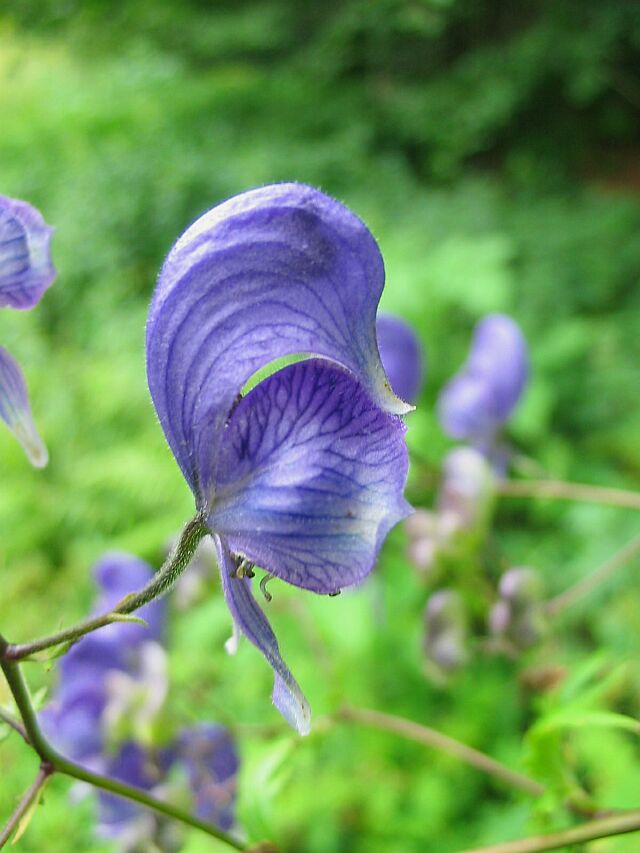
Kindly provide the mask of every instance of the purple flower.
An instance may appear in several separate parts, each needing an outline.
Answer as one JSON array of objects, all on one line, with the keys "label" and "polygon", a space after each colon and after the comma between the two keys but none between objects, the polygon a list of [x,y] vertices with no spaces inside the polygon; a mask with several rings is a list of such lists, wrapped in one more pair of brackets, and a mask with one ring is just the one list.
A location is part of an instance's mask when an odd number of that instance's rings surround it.
[{"label": "purple flower", "polygon": [[[181,771],[183,783],[175,798],[182,800],[188,792],[198,816],[228,830],[233,824],[238,757],[232,738],[223,727],[207,724],[184,730],[174,742],[162,749],[148,748],[153,727],[163,706],[168,687],[166,652],[158,642],[164,633],[165,602],[156,600],[137,611],[150,626],[116,622],[82,638],[60,660],[60,680],[52,702],[39,716],[45,734],[64,755],[134,787],[171,799],[173,769]],[[117,838],[122,850],[165,849],[164,838],[169,829],[147,810],[128,800],[102,792],[98,794],[98,833],[109,838]],[[145,562],[126,554],[110,553],[98,560],[93,571],[100,592],[92,612],[108,611],[133,589],[143,586],[152,577],[152,569]]]},{"label": "purple flower", "polygon": [[[147,328],[147,367],[150,390],[164,433],[214,537],[225,595],[236,625],[262,652],[275,671],[274,703],[298,732],[308,733],[310,715],[307,701],[281,657],[276,638],[251,592],[252,567],[255,563],[274,576],[305,589],[330,594],[361,581],[369,574],[388,530],[410,511],[402,495],[408,464],[401,415],[412,408],[395,396],[384,373],[376,342],[376,311],[384,283],[383,263],[375,240],[361,221],[345,207],[315,189],[299,184],[278,184],[240,194],[206,213],[179,238],[163,266],[152,302]],[[241,398],[244,385],[260,369],[279,358],[294,354],[314,356],[279,370]]]},{"label": "purple flower", "polygon": [[[53,281],[56,273],[51,260],[49,245],[53,228],[46,225],[40,213],[27,203],[0,195],[0,308],[6,307],[22,310],[33,308]],[[0,346],[0,417],[19,440],[32,464],[37,467],[43,467],[48,461],[47,451],[37,431],[32,417],[25,380],[19,365],[5,349]]]},{"label": "purple flower", "polygon": [[[108,776],[149,793],[162,781],[161,772],[146,749],[131,740],[122,744],[117,753],[109,758],[106,763],[105,771]],[[120,838],[137,834],[133,828],[140,817],[144,818],[149,812],[130,800],[100,791],[98,795],[98,822],[100,835],[111,838]],[[143,827],[142,835],[148,837],[154,826]]]},{"label": "purple flower", "polygon": [[387,314],[378,314],[376,326],[378,346],[383,365],[395,394],[407,402],[413,404],[417,398],[423,385],[425,357],[419,339],[410,325],[399,317]]},{"label": "purple flower", "polygon": [[234,823],[234,812],[239,761],[235,744],[227,730],[221,726],[210,724],[201,724],[195,727],[184,730],[177,742],[176,759],[185,769],[195,806],[194,813],[201,819],[215,824],[225,830],[230,830]]},{"label": "purple flower", "polygon": [[496,438],[499,431],[511,415],[523,392],[529,373],[528,355],[526,342],[518,325],[510,317],[499,314],[485,316],[475,327],[469,358],[461,370],[442,391],[438,402],[439,416],[444,431],[453,438],[468,441],[491,458],[499,449],[496,444]]},{"label": "purple flower", "polygon": [[[161,637],[165,616],[165,605],[163,601],[154,601],[139,611],[140,616],[148,621],[149,628],[139,624],[116,622],[86,636],[76,643],[59,661],[60,679],[53,701],[41,714],[43,728],[58,748],[66,755],[77,760],[93,764],[100,763],[106,735],[105,722],[110,716],[109,705],[123,703],[123,696],[115,695],[109,681],[114,673],[128,674],[134,682],[145,683],[145,665],[149,657],[146,648]],[[105,556],[97,563],[94,570],[100,593],[93,612],[100,613],[113,607],[126,594],[145,584],[152,576],[151,566],[127,554],[112,553]],[[158,685],[149,685],[149,690],[158,690]]]}]

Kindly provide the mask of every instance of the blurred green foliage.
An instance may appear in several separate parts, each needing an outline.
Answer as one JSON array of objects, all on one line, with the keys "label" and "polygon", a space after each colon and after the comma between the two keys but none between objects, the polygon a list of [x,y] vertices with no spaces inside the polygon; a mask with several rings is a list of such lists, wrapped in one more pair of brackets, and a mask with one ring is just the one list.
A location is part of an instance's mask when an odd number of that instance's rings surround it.
[{"label": "blurred green foliage", "polygon": [[[448,446],[433,415],[437,391],[462,362],[475,319],[493,309],[513,314],[532,344],[533,382],[511,430],[514,443],[545,473],[572,480],[637,488],[640,474],[640,240],[639,108],[640,18],[635,1],[333,0],[320,5],[281,0],[247,3],[21,0],[0,9],[0,192],[31,200],[57,229],[53,246],[60,278],[34,313],[0,315],[1,342],[19,357],[27,372],[39,424],[52,453],[49,469],[32,472],[6,429],[0,432],[0,625],[10,639],[28,639],[85,614],[93,595],[88,567],[106,548],[128,548],[158,565],[166,541],[192,513],[191,497],[163,440],[145,387],[143,346],[146,308],[158,269],[173,240],[203,209],[251,185],[285,179],[308,181],[343,199],[369,224],[380,242],[389,274],[384,306],[414,321],[428,352],[429,382],[408,431],[410,447],[432,472]],[[563,799],[577,794],[601,808],[639,805],[638,737],[616,723],[640,713],[638,590],[631,567],[562,617],[547,641],[518,660],[477,655],[445,690],[425,680],[421,655],[422,609],[431,586],[408,565],[400,529],[386,546],[379,568],[363,589],[329,600],[277,586],[269,609],[286,657],[313,705],[317,726],[310,738],[242,736],[241,821],[251,838],[276,838],[285,850],[315,853],[449,851],[573,823]],[[612,508],[503,499],[486,554],[456,567],[456,578],[473,577],[468,591],[494,582],[509,564],[538,567],[553,594],[599,564],[637,530],[637,515]],[[172,623],[172,701],[177,719],[277,724],[269,704],[270,672],[248,643],[230,660],[221,649],[231,625],[218,589]],[[432,725],[540,778],[550,789],[540,808],[447,757],[391,735],[324,721],[343,702],[379,708]],[[26,851],[108,850],[92,836],[90,798],[69,811],[66,780],[56,779],[19,849]],[[13,736],[0,749],[0,815],[5,815],[33,775],[33,759]],[[408,492],[416,505],[430,506],[435,481],[416,463]],[[634,838],[598,842],[592,851],[633,851]],[[185,848],[191,853],[214,848],[194,833]],[[30,665],[33,683],[51,683],[53,675]]]}]

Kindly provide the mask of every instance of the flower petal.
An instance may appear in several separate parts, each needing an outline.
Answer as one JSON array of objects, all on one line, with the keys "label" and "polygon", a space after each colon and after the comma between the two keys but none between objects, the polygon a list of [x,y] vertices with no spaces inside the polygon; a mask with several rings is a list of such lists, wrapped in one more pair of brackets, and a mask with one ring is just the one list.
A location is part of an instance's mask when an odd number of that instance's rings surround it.
[{"label": "flower petal", "polygon": [[445,386],[438,398],[438,416],[444,432],[453,438],[461,440],[488,440],[499,426],[494,416],[491,389],[484,377],[475,375],[465,370],[457,375]]},{"label": "flower petal", "polygon": [[196,816],[201,819],[213,823],[226,831],[232,829],[234,822],[234,808],[236,796],[236,782],[239,765],[238,753],[234,742],[229,732],[223,726],[209,723],[201,723],[193,727],[182,731],[177,744],[177,761],[184,766],[194,803]]},{"label": "flower petal", "polygon": [[493,451],[494,435],[511,414],[523,391],[528,377],[528,361],[527,344],[517,324],[508,315],[494,314],[486,317],[476,325],[469,357],[463,368],[448,384],[441,393],[438,403],[440,421],[445,431],[454,438],[472,440],[491,457]]},{"label": "flower petal", "polygon": [[38,433],[32,416],[25,379],[19,365],[6,349],[0,347],[0,417],[14,434],[23,447],[31,463],[38,468],[44,467],[48,461],[48,453]]},{"label": "flower petal", "polygon": [[383,412],[350,373],[325,360],[311,359],[287,367],[263,381],[242,400],[233,413],[221,448],[216,497],[208,521],[211,529],[223,534],[233,553],[242,555],[271,573],[295,585],[321,593],[334,593],[363,579],[371,570],[387,531],[411,511],[402,494],[409,464],[404,439],[405,427],[401,419]]},{"label": "flower petal", "polygon": [[473,375],[485,377],[493,391],[493,411],[496,418],[502,423],[508,418],[519,399],[528,378],[529,367],[526,341],[517,323],[507,315],[493,314],[485,317],[476,326],[467,368]]},{"label": "flower petal", "polygon": [[45,291],[52,283],[56,275],[50,254],[50,240],[53,229],[45,223],[40,212],[27,203],[0,195],[0,307],[9,307],[17,309],[30,309],[38,302]]},{"label": "flower petal", "polygon": [[277,640],[267,619],[255,600],[251,590],[251,581],[248,577],[240,578],[235,576],[236,567],[227,545],[220,537],[214,536],[225,597],[235,623],[240,631],[261,651],[274,671],[273,703],[291,726],[297,730],[300,735],[307,735],[310,730],[310,708],[308,702],[281,656]]},{"label": "flower petal", "polygon": [[424,373],[424,355],[420,342],[411,326],[399,317],[387,314],[378,314],[376,326],[378,346],[384,368],[395,394],[407,402],[413,404],[419,395],[423,383]]},{"label": "flower petal", "polygon": [[383,370],[376,345],[375,314],[384,283],[383,263],[377,244],[365,225],[343,205],[313,188],[299,184],[278,184],[245,192],[212,209],[193,224],[174,245],[162,269],[151,306],[147,328],[147,368],[150,391],[166,438],[201,506],[206,504],[206,491],[214,473],[206,468],[213,460],[234,400],[252,374],[274,360],[290,354],[307,353],[328,357],[350,369],[361,378],[381,406],[401,414],[411,409],[393,395]]}]

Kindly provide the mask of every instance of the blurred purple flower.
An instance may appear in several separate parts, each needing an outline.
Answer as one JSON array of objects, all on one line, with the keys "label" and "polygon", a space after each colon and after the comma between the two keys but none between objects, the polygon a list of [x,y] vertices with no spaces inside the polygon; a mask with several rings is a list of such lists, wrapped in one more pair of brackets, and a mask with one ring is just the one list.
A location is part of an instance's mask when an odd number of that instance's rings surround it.
[{"label": "blurred purple flower", "polygon": [[[170,252],[159,277],[147,324],[147,369],[150,390],[164,433],[214,537],[225,595],[236,626],[264,655],[275,671],[273,702],[300,734],[310,731],[309,705],[282,658],[275,636],[251,592],[252,565],[303,589],[330,594],[362,581],[370,573],[387,532],[410,511],[402,495],[408,464],[401,414],[412,408],[394,395],[383,370],[376,341],[376,311],[384,283],[383,263],[376,242],[364,224],[344,206],[313,188],[298,184],[278,184],[246,192],[212,209],[187,229]],[[273,373],[242,398],[241,393],[249,378],[275,360],[293,354],[314,356]]]},{"label": "blurred purple flower", "polygon": [[431,571],[439,554],[447,550],[460,533],[477,531],[488,518],[494,493],[495,476],[486,458],[478,451],[469,447],[457,447],[448,452],[443,462],[441,483],[435,511],[419,509],[405,521],[405,529],[409,537],[407,556],[414,565],[423,572]]},{"label": "blurred purple flower", "polygon": [[[53,701],[41,714],[43,729],[60,751],[69,757],[95,766],[102,763],[101,755],[107,735],[105,724],[111,701],[109,677],[115,672],[125,673],[140,681],[144,671],[142,665],[146,657],[142,647],[160,639],[165,621],[165,602],[161,600],[150,603],[139,611],[141,618],[148,620],[149,628],[139,624],[116,622],[82,638],[61,658],[59,663],[60,679]],[[95,566],[94,573],[100,592],[93,613],[101,613],[112,608],[129,592],[143,585],[151,578],[153,571],[147,564],[127,554],[113,553],[104,556]],[[157,682],[148,686],[150,690],[159,690]]]},{"label": "blurred purple flower", "polygon": [[450,674],[464,665],[468,658],[467,640],[468,630],[467,617],[462,599],[456,591],[449,589],[443,589],[431,595],[427,602],[424,615],[425,625],[424,648],[429,673],[439,680],[444,680]]},{"label": "blurred purple flower", "polygon": [[505,315],[493,314],[482,319],[475,328],[470,353],[466,363],[460,371],[441,392],[438,403],[440,422],[445,432],[453,438],[468,441],[498,464],[504,464],[504,459],[499,459],[500,447],[496,441],[499,431],[511,415],[522,394],[528,378],[529,368],[527,345],[520,329],[513,319]]},{"label": "blurred purple flower", "polygon": [[[166,618],[165,601],[155,600],[137,612],[150,626],[116,622],[82,638],[59,660],[60,678],[52,703],[39,714],[42,728],[55,747],[65,755],[105,774],[143,790],[163,796],[171,774],[176,767],[180,770],[198,816],[228,830],[233,825],[238,758],[232,738],[223,727],[207,724],[184,730],[174,742],[162,750],[149,748],[153,725],[161,710],[168,690],[166,654],[159,642],[163,636]],[[153,839],[167,835],[167,828],[145,809],[130,801],[110,794],[98,793],[99,834],[119,840],[120,851],[146,849]],[[145,585],[152,576],[152,569],[144,562],[128,554],[110,553],[96,563],[94,573],[99,592],[93,612],[103,612],[112,608],[132,590]]]},{"label": "blurred purple flower", "polygon": [[542,578],[538,572],[528,567],[514,567],[505,572],[500,581],[499,588],[499,597],[489,613],[489,627],[492,634],[520,649],[526,649],[538,642],[543,635],[546,628],[546,621],[544,609],[544,588]]},{"label": "blurred purple flower", "polygon": [[[34,307],[55,278],[56,272],[51,260],[49,243],[53,229],[45,223],[40,213],[28,203],[0,195],[0,308],[7,307],[19,310],[26,310]],[[44,467],[48,460],[48,454],[33,421],[25,380],[19,365],[5,349],[0,346],[0,416],[22,445],[31,463],[36,467]]]},{"label": "blurred purple flower", "polygon": [[412,327],[405,321],[398,317],[388,314],[378,314],[376,327],[378,346],[383,366],[395,394],[403,400],[412,404],[416,401],[423,385],[425,362],[424,352],[417,336]]},{"label": "blurred purple flower", "polygon": [[201,819],[215,824],[225,830],[229,830],[233,826],[237,776],[239,761],[235,745],[228,731],[221,726],[210,724],[201,724],[195,727],[184,730],[177,743],[176,759],[185,769],[195,804],[195,814]]}]

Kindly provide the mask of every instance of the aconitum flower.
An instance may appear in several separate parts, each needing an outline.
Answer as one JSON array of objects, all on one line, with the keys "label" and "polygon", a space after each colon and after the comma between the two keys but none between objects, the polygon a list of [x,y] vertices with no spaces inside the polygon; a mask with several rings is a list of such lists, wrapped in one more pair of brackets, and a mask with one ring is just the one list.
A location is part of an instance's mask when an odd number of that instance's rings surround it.
[{"label": "aconitum flower", "polygon": [[431,570],[440,554],[449,550],[460,534],[478,531],[488,519],[494,494],[495,476],[486,458],[478,451],[469,447],[456,447],[447,453],[443,461],[441,481],[435,511],[419,509],[406,520],[405,529],[409,537],[407,556],[418,569],[427,572]]},{"label": "aconitum flower", "polygon": [[[138,711],[135,719],[140,719],[140,709],[158,707],[157,697],[165,698],[166,685],[158,676],[158,666],[148,666],[152,646],[164,654],[158,644],[164,629],[165,605],[163,601],[155,601],[140,609],[139,615],[147,621],[149,627],[135,623],[115,622],[81,639],[59,661],[60,680],[52,702],[42,713],[43,728],[58,748],[67,756],[95,767],[103,767],[105,743],[108,738],[107,724],[124,716],[118,710],[134,703],[127,699],[135,694]],[[113,553],[104,556],[95,566],[94,573],[100,592],[93,610],[96,614],[111,610],[131,590],[144,585],[152,576],[152,569],[144,562],[127,554]]]},{"label": "aconitum flower", "polygon": [[[233,827],[238,759],[233,739],[221,725],[201,724],[182,730],[172,742],[160,748],[151,746],[151,733],[161,714],[168,689],[166,653],[160,642],[165,630],[166,602],[155,600],[137,611],[147,624],[115,622],[82,638],[59,660],[60,678],[51,703],[39,716],[45,734],[62,754],[98,771],[160,797],[192,801],[194,814],[225,829]],[[160,843],[171,830],[160,818],[130,801],[100,791],[98,795],[98,834],[118,840],[121,852],[145,849],[171,849],[169,844]],[[109,611],[132,590],[145,585],[152,577],[152,568],[129,554],[112,553],[102,558],[93,569],[99,592],[93,611],[99,613]]]},{"label": "aconitum flower", "polygon": [[413,404],[419,396],[424,380],[425,357],[422,346],[412,327],[405,321],[398,317],[388,314],[378,314],[376,328],[379,351],[385,371],[395,394],[403,400]]},{"label": "aconitum flower", "polygon": [[[408,463],[401,416],[412,408],[394,395],[381,363],[376,340],[376,312],[385,279],[379,247],[365,225],[344,206],[315,189],[299,184],[279,184],[248,191],[212,209],[190,226],[173,247],[159,276],[147,324],[147,370],[151,395],[168,442],[195,497],[196,505],[215,540],[224,593],[237,629],[262,651],[275,672],[273,702],[299,733],[309,732],[309,705],[282,658],[275,635],[252,593],[253,565],[293,585],[319,593],[334,594],[363,580],[370,573],[387,532],[410,511],[403,495]],[[276,360],[293,354],[307,358],[271,374],[243,397],[243,390],[250,377]]]},{"label": "aconitum flower", "polygon": [[[38,303],[44,292],[53,283],[56,273],[51,260],[49,243],[53,229],[45,223],[40,213],[28,203],[0,195],[0,308],[6,307],[22,310],[31,309]],[[48,454],[33,421],[25,380],[19,365],[6,349],[0,346],[0,416],[22,445],[30,461],[37,467],[43,467],[48,462]]]},{"label": "aconitum flower", "polygon": [[438,403],[440,421],[445,432],[453,438],[467,441],[487,455],[498,469],[504,468],[504,460],[498,440],[500,431],[513,412],[525,388],[529,371],[527,344],[517,323],[506,315],[492,314],[480,321],[475,328],[469,357],[461,370],[442,391]]}]

